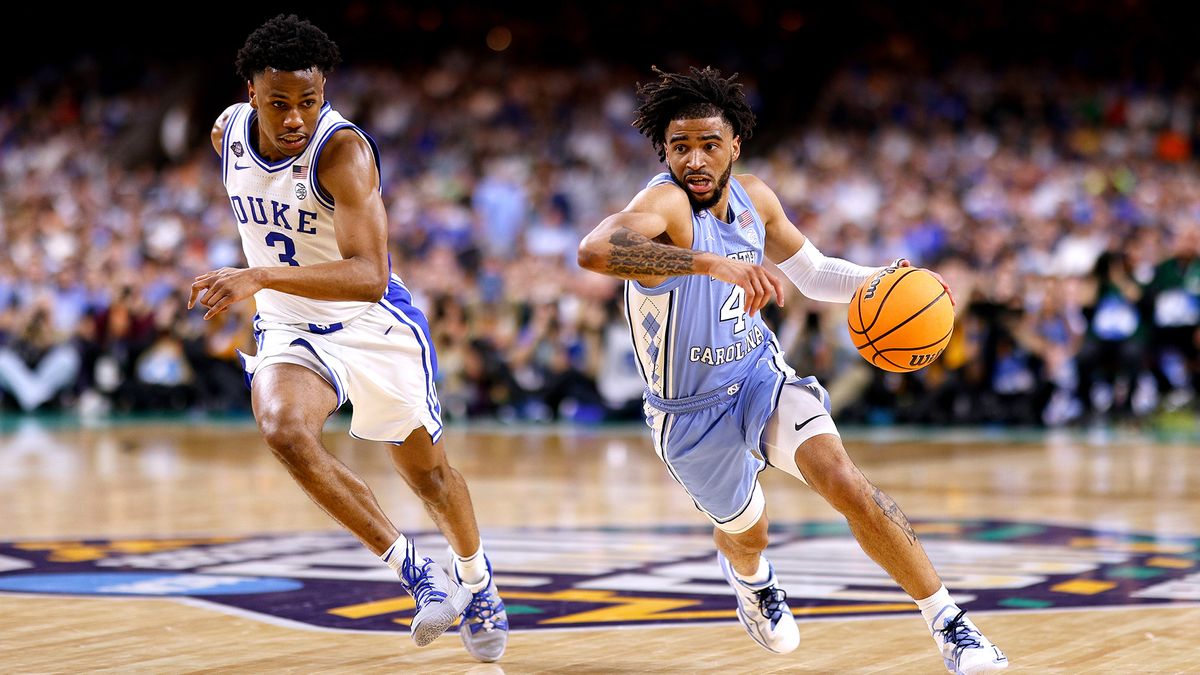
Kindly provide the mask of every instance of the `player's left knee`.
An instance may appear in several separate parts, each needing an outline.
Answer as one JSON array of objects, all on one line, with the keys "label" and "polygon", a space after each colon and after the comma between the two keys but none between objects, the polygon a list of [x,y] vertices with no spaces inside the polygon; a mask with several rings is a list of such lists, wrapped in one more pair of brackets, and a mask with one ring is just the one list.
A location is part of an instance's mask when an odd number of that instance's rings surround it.
[{"label": "player's left knee", "polygon": [[405,476],[414,493],[426,503],[439,504],[447,500],[450,490],[453,477],[451,468],[445,463],[431,468],[408,472]]},{"label": "player's left knee", "polygon": [[872,503],[870,497],[869,483],[858,468],[848,461],[829,468],[816,477],[814,486],[819,492],[835,509],[844,514],[868,508]]}]

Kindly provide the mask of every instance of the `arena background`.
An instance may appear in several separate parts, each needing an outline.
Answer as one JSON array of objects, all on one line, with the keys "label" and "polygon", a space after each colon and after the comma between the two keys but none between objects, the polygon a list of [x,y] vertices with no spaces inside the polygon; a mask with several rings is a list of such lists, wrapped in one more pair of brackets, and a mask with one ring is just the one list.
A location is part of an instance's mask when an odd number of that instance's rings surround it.
[{"label": "arena background", "polygon": [[[1156,269],[1164,260],[1195,255],[1196,179],[1196,59],[1186,11],[1168,3],[968,3],[900,8],[866,1],[804,7],[770,3],[669,2],[658,5],[615,3],[598,12],[567,6],[547,10],[466,3],[316,5],[299,9],[340,41],[346,61],[329,87],[332,102],[381,141],[394,264],[430,315],[442,363],[438,385],[450,419],[613,421],[634,419],[640,389],[620,323],[616,284],[577,269],[573,251],[580,236],[626,201],[657,168],[652,151],[628,125],[635,82],[648,78],[651,64],[674,69],[707,64],[741,74],[761,122],[738,168],[760,174],[779,192],[793,220],[826,251],[869,265],[902,255],[943,272],[959,295],[957,337],[939,363],[915,375],[888,376],[857,360],[842,326],[840,307],[796,300],[788,312],[766,311],[794,362],[831,384],[842,423],[1065,425],[1115,422],[1179,424],[1195,393],[1198,272]],[[242,260],[205,136],[217,112],[245,95],[231,64],[241,40],[270,10],[209,17],[168,29],[153,15],[124,16],[100,33],[101,10],[76,8],[64,19],[27,6],[20,24],[55,33],[54,45],[7,41],[0,132],[3,155],[0,369],[5,415],[62,412],[92,417],[141,412],[242,413],[247,405],[233,350],[248,347],[250,302],[224,320],[205,324],[180,306],[191,275]]]}]

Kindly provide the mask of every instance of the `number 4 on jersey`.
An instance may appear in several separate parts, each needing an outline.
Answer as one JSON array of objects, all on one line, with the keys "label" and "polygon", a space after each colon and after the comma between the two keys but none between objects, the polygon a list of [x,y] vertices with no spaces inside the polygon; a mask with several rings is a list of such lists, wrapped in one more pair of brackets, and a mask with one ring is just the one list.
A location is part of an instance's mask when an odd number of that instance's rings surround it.
[{"label": "number 4 on jersey", "polygon": [[744,331],[746,327],[745,316],[745,293],[744,289],[738,286],[734,286],[732,291],[722,305],[719,318],[721,322],[733,320],[736,321],[733,332],[736,334]]}]

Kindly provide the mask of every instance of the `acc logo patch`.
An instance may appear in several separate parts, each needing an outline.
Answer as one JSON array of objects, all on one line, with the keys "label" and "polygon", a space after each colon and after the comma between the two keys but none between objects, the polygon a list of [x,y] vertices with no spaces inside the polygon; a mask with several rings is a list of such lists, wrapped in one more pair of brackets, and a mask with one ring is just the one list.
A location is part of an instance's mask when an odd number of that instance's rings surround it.
[{"label": "acc logo patch", "polygon": [[240,141],[236,141],[230,144],[230,149],[236,157],[242,157],[244,153],[244,149]]},{"label": "acc logo patch", "polygon": [[[178,597],[275,623],[299,623],[331,630],[398,631],[411,621],[414,605],[391,571],[346,533],[308,533],[248,537],[0,542],[0,593]],[[483,533],[512,628],[521,630],[735,621],[735,602],[717,564],[709,526],[576,529],[498,529]],[[931,558],[959,603],[972,610],[989,610],[1152,605],[1200,602],[1200,537],[1169,537],[1026,522],[982,520],[938,520],[914,523]],[[773,545],[767,550],[796,617],[803,620],[916,612],[914,603],[860,550],[843,522],[772,523]],[[446,552],[445,541],[435,532],[415,537],[424,554]]]}]

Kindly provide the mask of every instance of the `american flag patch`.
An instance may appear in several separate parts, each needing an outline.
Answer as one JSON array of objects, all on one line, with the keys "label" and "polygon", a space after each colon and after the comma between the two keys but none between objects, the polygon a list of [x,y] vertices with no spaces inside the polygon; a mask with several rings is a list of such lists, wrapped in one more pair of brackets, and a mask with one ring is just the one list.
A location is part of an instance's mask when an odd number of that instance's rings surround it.
[{"label": "american flag patch", "polygon": [[744,211],[738,216],[737,220],[739,227],[744,228],[751,227],[753,224],[753,218],[752,213],[748,210]]},{"label": "american flag patch", "polygon": [[302,180],[307,179],[308,175],[308,167],[300,165],[293,165],[292,170],[292,175],[293,179]]}]

